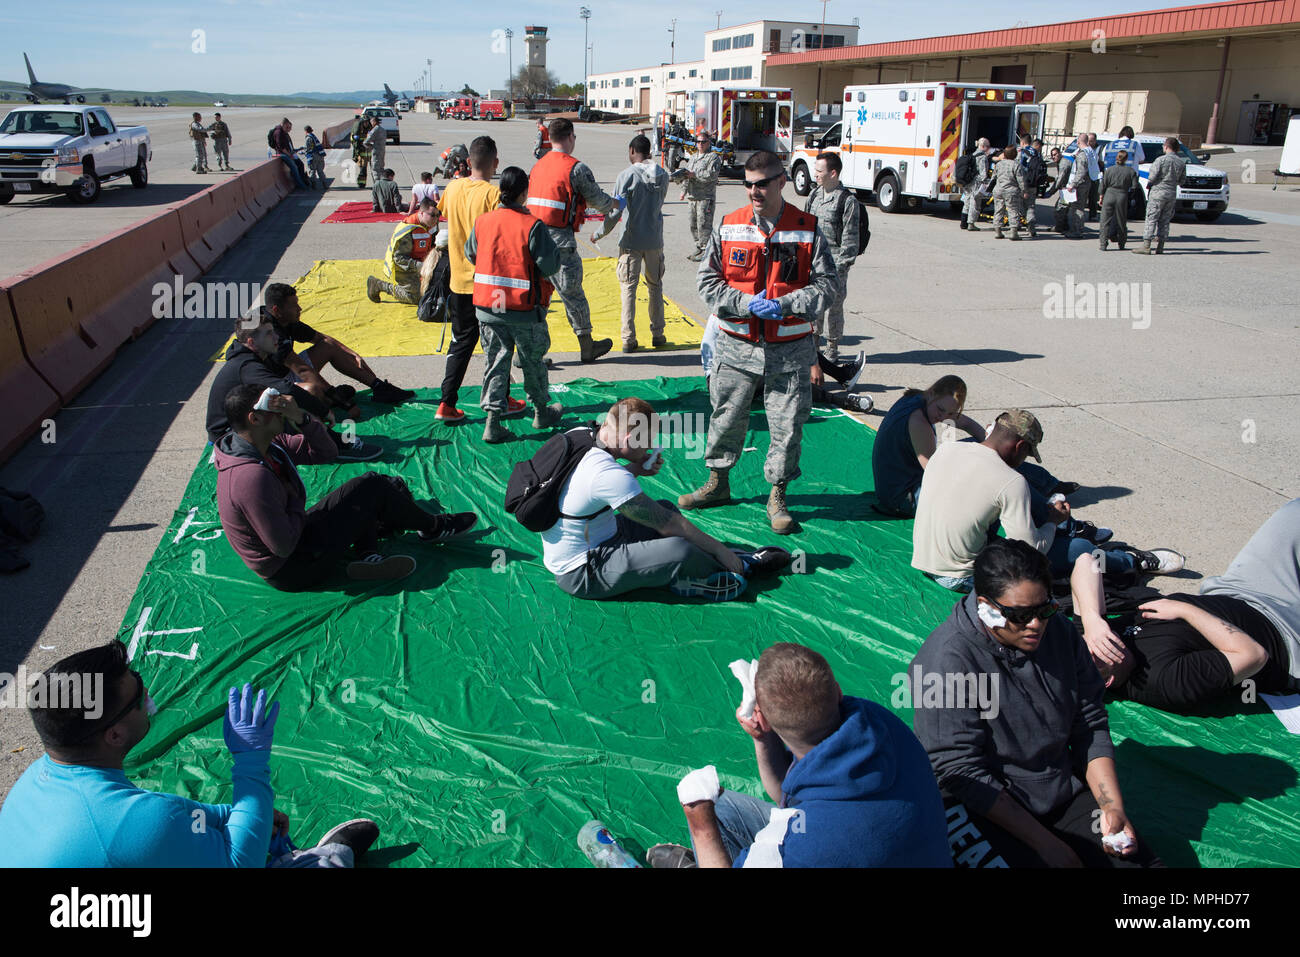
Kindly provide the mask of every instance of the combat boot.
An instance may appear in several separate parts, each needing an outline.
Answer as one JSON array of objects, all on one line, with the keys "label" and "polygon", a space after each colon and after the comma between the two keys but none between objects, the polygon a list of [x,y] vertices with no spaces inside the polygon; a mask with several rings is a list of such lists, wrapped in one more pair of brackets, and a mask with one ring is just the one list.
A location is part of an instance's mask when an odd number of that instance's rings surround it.
[{"label": "combat boot", "polygon": [[367,276],[367,297],[373,302],[378,303],[381,301],[380,294],[381,281],[372,276]]},{"label": "combat boot", "polygon": [[976,221],[973,219],[969,221],[967,228],[970,232],[980,231],[980,227],[977,226]]},{"label": "combat boot", "polygon": [[1156,254],[1161,254],[1164,252],[1165,240],[1163,237],[1157,238],[1157,243],[1155,251]]},{"label": "combat boot", "polygon": [[1020,241],[1020,237],[1018,229],[1012,229],[1008,238],[1011,241]]},{"label": "combat boot", "polygon": [[488,411],[483,438],[485,442],[494,444],[506,441],[512,437],[512,433],[500,423],[500,413],[493,411]]},{"label": "combat boot", "polygon": [[1000,223],[996,225],[994,239],[1003,239],[1004,237],[1002,227]]},{"label": "combat boot", "polygon": [[698,489],[678,497],[678,506],[683,509],[706,508],[730,503],[729,472],[725,469],[710,469],[709,479]]},{"label": "combat boot", "polygon": [[613,341],[609,338],[597,340],[593,340],[590,334],[578,335],[580,350],[580,362],[585,363],[590,363],[609,352],[612,347]]},{"label": "combat boot", "polygon": [[964,215],[960,218],[960,227],[963,231],[968,229],[968,223]]},{"label": "combat boot", "polygon": [[773,484],[767,504],[767,511],[772,531],[778,534],[788,534],[799,531],[799,526],[787,509],[785,499],[786,483]]},{"label": "combat boot", "polygon": [[1028,224],[1029,235],[1031,239],[1037,239],[1037,231],[1035,222]]},{"label": "combat boot", "polygon": [[1132,250],[1136,254],[1150,255],[1152,253],[1150,240],[1144,240],[1141,246]]},{"label": "combat boot", "polygon": [[533,426],[538,429],[549,428],[559,424],[564,410],[560,402],[556,402],[546,405],[536,405]]}]

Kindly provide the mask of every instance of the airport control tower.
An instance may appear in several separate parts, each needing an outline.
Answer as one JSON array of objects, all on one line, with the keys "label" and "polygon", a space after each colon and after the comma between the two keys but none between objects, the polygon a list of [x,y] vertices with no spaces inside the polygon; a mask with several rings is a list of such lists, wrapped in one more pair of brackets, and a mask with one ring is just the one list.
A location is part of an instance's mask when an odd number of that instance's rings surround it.
[{"label": "airport control tower", "polygon": [[525,26],[525,39],[527,54],[527,64],[531,73],[539,79],[544,78],[546,70],[546,62],[547,26]]}]

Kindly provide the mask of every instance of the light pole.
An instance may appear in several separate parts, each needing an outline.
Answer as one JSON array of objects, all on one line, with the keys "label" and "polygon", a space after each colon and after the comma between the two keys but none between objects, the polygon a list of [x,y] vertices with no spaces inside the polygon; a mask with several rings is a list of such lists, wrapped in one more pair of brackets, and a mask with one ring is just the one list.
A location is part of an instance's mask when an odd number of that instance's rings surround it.
[{"label": "light pole", "polygon": [[[431,82],[431,69],[432,63],[431,58],[426,58],[426,74]],[[426,93],[431,92],[431,84],[426,81]]]},{"label": "light pole", "polygon": [[512,44],[513,30],[507,27],[504,32],[508,43],[508,87],[511,99],[513,102],[513,79],[512,56]]},{"label": "light pole", "polygon": [[589,64],[588,55],[590,48],[588,42],[588,32],[589,20],[591,16],[591,10],[584,6],[580,8],[580,16],[584,21],[584,68],[582,81],[584,89],[583,98],[584,105],[587,103],[587,82],[589,70]]},{"label": "light pole", "polygon": [[672,18],[672,27],[668,29],[672,37],[670,43],[670,64],[675,64],[675,29],[677,18]]}]

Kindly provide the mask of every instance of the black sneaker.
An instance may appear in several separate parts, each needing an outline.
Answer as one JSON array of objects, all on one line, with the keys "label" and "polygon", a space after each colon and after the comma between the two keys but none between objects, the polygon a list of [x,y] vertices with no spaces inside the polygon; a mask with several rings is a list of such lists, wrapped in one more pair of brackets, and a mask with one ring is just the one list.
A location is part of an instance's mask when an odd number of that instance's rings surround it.
[{"label": "black sneaker", "polygon": [[375,553],[362,559],[350,562],[347,567],[347,574],[350,579],[362,581],[395,580],[406,577],[412,573],[417,566],[415,560],[409,556],[403,555],[385,556]]},{"label": "black sneaker", "polygon": [[1114,533],[1112,529],[1105,527],[1100,527],[1091,522],[1071,519],[1068,533],[1069,537],[1082,538],[1098,545],[1102,544],[1110,540]]},{"label": "black sneaker", "polygon": [[791,553],[782,548],[774,546],[766,546],[751,553],[736,549],[732,550],[741,557],[745,567],[745,574],[752,577],[773,574],[788,566],[792,559]]},{"label": "black sneaker", "polygon": [[327,394],[328,398],[337,406],[346,410],[352,408],[355,403],[356,393],[356,389],[351,385],[343,385],[332,387]]},{"label": "black sneaker", "polygon": [[474,527],[477,522],[477,516],[471,512],[439,515],[435,517],[437,524],[434,529],[418,531],[418,536],[423,541],[433,543],[445,541],[464,534]]},{"label": "black sneaker", "polygon": [[415,399],[416,393],[412,390],[402,389],[395,386],[386,380],[376,379],[371,387],[373,399],[388,404],[399,404]]},{"label": "black sneaker", "polygon": [[689,847],[673,844],[658,844],[651,847],[647,852],[646,856],[647,864],[653,869],[697,868],[698,866],[694,852]]},{"label": "black sneaker", "polygon": [[359,439],[354,439],[350,442],[339,437],[335,439],[339,447],[338,461],[345,462],[354,462],[369,461],[379,458],[382,454],[382,449],[376,446],[367,445]]},{"label": "black sneaker", "polygon": [[380,832],[379,826],[373,821],[368,819],[354,819],[334,827],[324,835],[318,843],[317,847],[329,844],[340,844],[348,847],[353,850],[354,859],[360,859],[376,841]]},{"label": "black sneaker", "polygon": [[1139,572],[1152,575],[1173,574],[1183,569],[1186,561],[1181,554],[1171,549],[1160,548],[1147,551],[1134,548],[1127,549],[1137,560],[1137,568]]},{"label": "black sneaker", "polygon": [[1078,491],[1080,487],[1080,483],[1071,481],[1058,481],[1049,493],[1049,495],[1060,494],[1068,496]]},{"label": "black sneaker", "polygon": [[855,358],[851,367],[851,374],[844,380],[842,380],[842,385],[845,391],[852,392],[858,383],[865,368],[866,358],[865,350],[861,350]]}]

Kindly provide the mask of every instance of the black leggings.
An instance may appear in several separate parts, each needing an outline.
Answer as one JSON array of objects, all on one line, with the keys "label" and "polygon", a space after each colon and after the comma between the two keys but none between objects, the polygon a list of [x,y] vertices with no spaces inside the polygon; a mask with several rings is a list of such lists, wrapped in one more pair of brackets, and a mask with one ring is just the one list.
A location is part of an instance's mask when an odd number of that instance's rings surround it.
[{"label": "black leggings", "polygon": [[438,517],[420,507],[401,478],[371,471],[351,480],[333,490],[307,511],[305,526],[297,547],[280,569],[266,581],[283,591],[297,591],[312,587],[335,571],[353,546],[363,555],[374,551],[380,538],[403,531],[433,529]]}]

